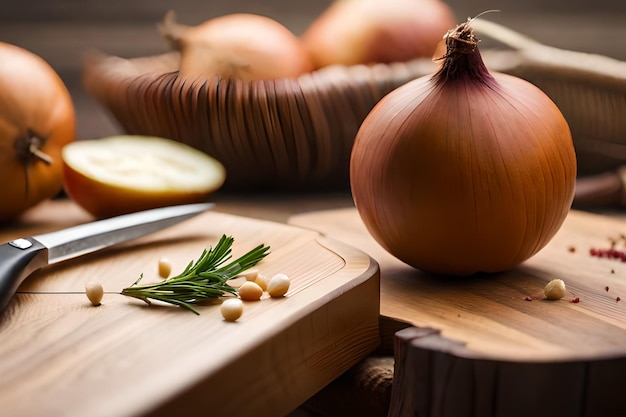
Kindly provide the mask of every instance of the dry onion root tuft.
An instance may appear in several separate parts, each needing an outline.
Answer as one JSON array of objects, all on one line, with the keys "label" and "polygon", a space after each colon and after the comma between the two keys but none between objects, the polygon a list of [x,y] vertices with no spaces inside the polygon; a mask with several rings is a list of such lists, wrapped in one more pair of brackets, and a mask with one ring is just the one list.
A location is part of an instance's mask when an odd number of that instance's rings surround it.
[{"label": "dry onion root tuft", "polygon": [[467,275],[508,270],[526,260],[546,245],[560,228],[571,206],[576,178],[576,158],[569,126],[556,105],[537,87],[516,77],[488,71],[482,60],[469,20],[446,34],[447,52],[437,73],[414,80],[388,94],[370,113],[359,130],[352,151],[350,172],[352,194],[357,208],[371,235],[394,256],[418,269],[444,275]]}]

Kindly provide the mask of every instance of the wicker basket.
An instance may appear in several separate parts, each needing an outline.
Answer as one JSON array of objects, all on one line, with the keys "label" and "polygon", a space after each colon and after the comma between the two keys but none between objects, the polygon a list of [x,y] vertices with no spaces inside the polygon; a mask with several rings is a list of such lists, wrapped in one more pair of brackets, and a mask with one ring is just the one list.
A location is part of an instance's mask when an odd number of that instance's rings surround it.
[{"label": "wicker basket", "polygon": [[428,60],[386,65],[342,67],[330,67],[292,79],[247,82],[215,78],[190,80],[179,77],[177,71],[177,52],[158,56],[129,59],[107,56],[91,58],[85,68],[84,83],[87,90],[109,109],[127,133],[166,137],[185,143],[201,150],[221,161],[227,169],[225,188],[259,190],[348,190],[349,157],[355,135],[365,117],[384,95],[407,81],[431,71],[434,64]]},{"label": "wicker basket", "polygon": [[[94,57],[86,64],[84,82],[87,91],[108,108],[128,133],[167,137],[200,149],[220,160],[228,170],[225,188],[256,190],[347,190],[350,152],[355,135],[363,120],[379,100],[390,91],[414,78],[435,72],[436,66],[430,59],[386,65],[339,67],[330,67],[293,79],[250,82],[220,80],[216,78],[188,80],[179,77],[177,71],[178,53],[171,53],[158,56],[129,59],[107,56]],[[626,159],[626,63],[606,57],[562,50],[542,45],[499,25],[477,19],[474,25],[479,35],[486,36],[507,49],[488,48],[482,51],[486,64],[492,70],[513,74],[534,83],[554,100],[570,124],[577,153],[580,177],[617,169]]]}]

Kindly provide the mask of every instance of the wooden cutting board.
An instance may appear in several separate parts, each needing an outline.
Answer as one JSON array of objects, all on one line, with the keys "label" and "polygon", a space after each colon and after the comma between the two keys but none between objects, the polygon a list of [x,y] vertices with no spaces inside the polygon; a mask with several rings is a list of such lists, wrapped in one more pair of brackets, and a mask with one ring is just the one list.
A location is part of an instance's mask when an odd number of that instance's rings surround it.
[{"label": "wooden cutting board", "polygon": [[[379,277],[377,265],[364,253],[312,231],[282,224],[224,214],[213,211],[142,239],[46,269],[25,281],[8,310],[0,319],[0,410],[6,416],[125,416],[150,415],[283,416],[371,352],[379,344]],[[243,316],[234,324],[222,320],[218,303],[198,307],[199,316],[174,306],[149,306],[118,294],[144,272],[146,281],[157,280],[157,262],[162,256],[172,260],[174,272],[179,272],[205,248],[214,245],[222,234],[234,236],[233,257],[261,243],[269,244],[272,252],[257,268],[264,274],[288,273],[292,287],[284,298],[246,302]],[[31,212],[24,222],[0,233],[2,241],[84,222],[90,219],[69,202],[49,202]],[[106,292],[101,307],[92,307],[84,293],[84,283],[93,279],[102,283]]]},{"label": "wooden cutting board", "polygon": [[[422,415],[427,416],[587,416],[626,415],[626,408],[621,393],[626,365],[626,262],[616,259],[600,258],[589,254],[592,248],[610,248],[614,239],[616,250],[626,250],[626,223],[618,219],[572,210],[560,231],[547,247],[515,270],[504,273],[457,279],[437,277],[415,270],[391,256],[369,235],[355,208],[299,214],[291,218],[290,223],[318,231],[360,248],[379,262],[381,271],[381,314],[413,326],[397,333],[395,341],[395,373],[390,416]],[[544,284],[555,278],[563,279],[571,293],[564,299],[552,302],[542,298]],[[578,304],[570,301],[579,298]]]}]

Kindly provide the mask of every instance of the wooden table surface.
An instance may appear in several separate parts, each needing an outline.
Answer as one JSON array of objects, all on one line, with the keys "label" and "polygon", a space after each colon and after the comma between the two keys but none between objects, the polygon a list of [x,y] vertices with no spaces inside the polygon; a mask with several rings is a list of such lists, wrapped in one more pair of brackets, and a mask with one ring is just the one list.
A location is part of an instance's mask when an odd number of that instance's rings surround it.
[{"label": "wooden table surface", "polygon": [[[184,222],[141,239],[40,270],[23,283],[0,320],[0,333],[4,341],[0,348],[0,407],[7,416],[34,417],[43,415],[74,416],[202,415],[208,401],[212,415],[283,417],[372,352],[379,345],[379,267],[367,254],[340,242],[326,239],[316,232],[280,223],[233,215],[226,204],[219,204],[220,210],[211,210]],[[170,258],[175,274],[204,249],[214,245],[222,233],[234,236],[233,255],[241,254],[264,242],[272,251],[256,268],[269,277],[285,272],[292,281],[287,295],[277,300],[265,294],[259,302],[244,302],[244,314],[235,324],[221,319],[218,302],[197,306],[198,316],[176,307],[156,304],[148,309],[142,301],[125,298],[119,292],[145,272],[144,282],[156,281],[156,264],[161,255]],[[28,213],[22,220],[0,230],[0,242],[88,222],[91,218],[70,200],[45,201]],[[84,293],[84,284],[92,279],[102,283],[105,293],[103,304],[97,308],[90,305]]]},{"label": "wooden table surface", "polygon": [[[82,64],[86,52],[94,48],[110,54],[131,57],[161,53],[166,47],[155,30],[155,25],[169,9],[175,9],[182,23],[196,24],[212,16],[238,11],[262,13],[278,19],[299,34],[332,0],[316,0],[305,2],[294,2],[287,0],[271,0],[260,2],[241,0],[208,3],[195,0],[113,0],[99,3],[62,0],[51,2],[43,0],[23,0],[16,2],[4,1],[0,18],[0,41],[10,42],[27,48],[42,56],[58,71],[68,86],[76,105],[79,140],[121,133],[121,129],[102,106],[84,92],[81,82]],[[598,0],[590,3],[586,0],[525,1],[507,0],[495,2],[491,0],[448,0],[460,19],[494,8],[501,9],[496,20],[552,46],[602,54],[626,60],[626,3],[612,0]],[[309,212],[353,208],[349,193],[286,195],[243,195],[218,193],[215,197],[218,204],[216,211],[285,223],[294,215]],[[28,215],[27,221],[19,226],[34,233],[47,228],[43,223],[28,223]],[[67,225],[75,220],[68,216]],[[622,217],[621,212],[613,217]]]},{"label": "wooden table surface", "polygon": [[[626,224],[623,214],[597,214],[572,210],[557,234],[547,246],[521,265],[507,272],[454,279],[436,276],[413,269],[390,255],[369,234],[354,207],[293,215],[289,223],[320,231],[364,250],[377,260],[381,269],[381,315],[395,320],[388,324],[408,323],[413,326],[395,334],[395,363],[389,417],[400,417],[412,415],[469,417],[480,416],[596,416],[625,415],[626,407],[621,398],[621,376],[626,370],[626,305],[622,300],[626,291],[626,264],[618,257],[595,257],[591,251],[613,249],[619,254],[625,251]],[[567,295],[558,301],[545,300],[543,287],[552,279],[561,279],[567,284]],[[388,333],[383,323],[380,334]]]},{"label": "wooden table surface", "polygon": [[[381,264],[381,298],[380,313],[395,322],[383,321],[380,330],[386,345],[395,330],[412,325],[418,328],[434,328],[443,336],[445,347],[452,340],[463,343],[452,350],[462,357],[475,359],[488,358],[506,363],[530,363],[593,362],[608,358],[623,358],[626,350],[623,328],[626,305],[615,297],[626,295],[626,289],[622,279],[624,264],[589,257],[588,250],[591,245],[602,246],[608,242],[608,238],[626,229],[623,213],[598,215],[575,212],[562,231],[548,247],[515,273],[507,274],[496,281],[485,279],[472,280],[467,283],[444,283],[424,277],[384,252],[366,232],[358,217],[349,194],[297,195],[238,195],[217,193],[215,212],[280,223],[288,223],[322,232],[373,256]],[[51,224],[41,221],[42,211],[64,206],[63,216],[52,216],[57,219],[52,228],[59,228],[91,219],[86,213],[72,204],[62,200],[52,205],[47,203],[26,214],[22,222],[3,232],[15,235],[19,230],[23,234],[39,233],[51,229]],[[563,301],[557,304],[540,301],[526,302],[523,296],[537,294],[548,279],[562,277],[581,300],[580,305]],[[441,342],[435,342],[429,349],[441,349]],[[585,343],[579,343],[581,336],[585,334]],[[531,401],[525,410],[537,405]],[[531,374],[546,373],[535,369]],[[576,252],[570,252],[570,246],[577,248]],[[613,404],[609,398],[603,404]],[[610,292],[604,290],[605,285],[610,287]]]}]

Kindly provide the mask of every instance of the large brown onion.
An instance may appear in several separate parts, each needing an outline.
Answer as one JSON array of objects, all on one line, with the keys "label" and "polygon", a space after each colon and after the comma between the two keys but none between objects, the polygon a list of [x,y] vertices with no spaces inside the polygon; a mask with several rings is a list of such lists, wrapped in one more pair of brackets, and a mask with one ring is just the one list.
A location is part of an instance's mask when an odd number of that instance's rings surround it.
[{"label": "large brown onion", "polygon": [[51,198],[61,191],[63,178],[61,152],[62,146],[75,140],[75,114],[72,99],[64,83],[51,66],[40,57],[18,46],[0,42],[0,223],[13,220],[29,208],[44,200]]},{"label": "large brown onion", "polygon": [[559,229],[567,215],[573,199],[576,175],[576,158],[568,124],[555,104],[541,91],[530,83],[508,75],[489,72],[483,63],[469,20],[446,34],[447,53],[440,69],[435,75],[419,78],[397,89],[384,98],[367,117],[357,135],[351,157],[351,186],[356,206],[365,224],[375,239],[393,255],[415,268],[440,274],[461,275],[508,270],[526,260],[546,245]]}]

